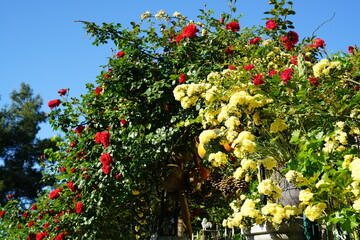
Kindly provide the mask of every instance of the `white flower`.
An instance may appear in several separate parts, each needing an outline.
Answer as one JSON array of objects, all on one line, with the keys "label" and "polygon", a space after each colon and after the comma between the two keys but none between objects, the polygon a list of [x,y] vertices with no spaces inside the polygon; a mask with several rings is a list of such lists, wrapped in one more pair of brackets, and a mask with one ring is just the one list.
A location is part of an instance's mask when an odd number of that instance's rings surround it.
[{"label": "white flower", "polygon": [[175,11],[173,14],[174,17],[181,17],[182,16],[180,12]]},{"label": "white flower", "polygon": [[151,13],[148,11],[145,12],[145,13],[141,15],[141,19],[143,19],[143,20],[147,18],[151,17]]}]

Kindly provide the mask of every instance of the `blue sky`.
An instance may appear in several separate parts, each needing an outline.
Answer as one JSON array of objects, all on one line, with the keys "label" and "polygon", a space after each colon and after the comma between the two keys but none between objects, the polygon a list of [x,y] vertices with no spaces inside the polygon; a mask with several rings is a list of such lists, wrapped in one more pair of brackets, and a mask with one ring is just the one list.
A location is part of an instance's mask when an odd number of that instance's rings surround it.
[{"label": "blue sky", "polygon": [[[228,0],[183,0],[179,1],[163,0],[143,0],[133,1],[111,0],[63,0],[59,1],[49,0],[14,0],[0,2],[0,27],[1,31],[0,46],[0,106],[10,103],[9,95],[12,90],[19,89],[21,82],[29,83],[36,94],[40,94],[44,101],[43,111],[49,112],[47,105],[48,101],[58,98],[57,91],[63,88],[70,88],[70,95],[76,97],[86,92],[85,83],[94,83],[101,70],[100,65],[106,64],[107,58],[112,55],[111,46],[103,46],[97,47],[92,45],[92,40],[84,36],[83,24],[73,21],[81,20],[99,23],[106,22],[118,22],[126,26],[130,21],[140,21],[140,15],[146,11],[154,13],[162,9],[171,14],[176,11],[195,20],[199,9],[207,5],[206,9],[213,9],[216,17],[228,9]],[[293,0],[297,15],[290,17],[294,24],[301,38],[311,35],[316,28],[335,14],[334,19],[323,26],[316,32],[317,36],[325,40],[328,51],[347,51],[347,47],[351,45],[360,45],[359,16],[360,0]],[[239,13],[245,13],[240,20],[241,26],[263,25],[265,21],[260,19],[264,17],[263,12],[269,9],[268,0],[238,0],[236,4]],[[43,124],[39,136],[41,138],[50,137],[54,134],[48,124]]]}]

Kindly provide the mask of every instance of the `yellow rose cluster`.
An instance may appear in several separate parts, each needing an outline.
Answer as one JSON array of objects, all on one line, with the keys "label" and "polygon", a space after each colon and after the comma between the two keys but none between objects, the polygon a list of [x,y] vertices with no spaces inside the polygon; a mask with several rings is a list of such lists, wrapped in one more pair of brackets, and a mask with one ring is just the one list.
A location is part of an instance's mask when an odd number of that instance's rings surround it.
[{"label": "yellow rose cluster", "polygon": [[340,63],[339,61],[335,61],[331,62],[327,59],[323,59],[313,66],[313,70],[314,74],[315,77],[319,77],[323,75],[328,75],[332,69],[340,69]]},{"label": "yellow rose cluster", "polygon": [[218,151],[220,152],[215,153],[211,153],[209,156],[208,160],[211,162],[214,167],[218,167],[222,165],[225,165],[227,162],[227,155],[225,153]]},{"label": "yellow rose cluster", "polygon": [[335,150],[339,152],[341,152],[345,150],[346,148],[347,147],[343,146],[347,144],[347,133],[343,131],[344,129],[345,124],[342,122],[337,122],[335,125],[338,127],[333,134],[330,135],[325,138],[325,144],[323,150],[324,152],[329,153]]},{"label": "yellow rose cluster", "polygon": [[285,175],[286,180],[292,183],[297,184],[302,184],[306,182],[307,180],[301,173],[293,170],[289,170],[291,171],[288,171]]},{"label": "yellow rose cluster", "polygon": [[263,207],[262,206],[261,212],[265,215],[267,216],[267,220],[271,221],[274,227],[276,227],[283,222],[284,219],[290,219],[290,217],[299,215],[302,212],[297,207],[293,206],[286,206],[284,207],[279,204],[273,203],[268,203],[268,204]]},{"label": "yellow rose cluster", "polygon": [[250,222],[254,221],[258,224],[260,224],[265,220],[261,215],[260,211],[257,209],[256,204],[258,200],[255,201],[251,199],[246,199],[239,210],[233,208],[234,212],[232,215],[223,221],[223,226],[231,228],[235,227],[239,227],[243,229],[247,228]]},{"label": "yellow rose cluster", "polygon": [[253,153],[255,150],[256,145],[255,141],[255,137],[251,132],[247,131],[242,131],[235,139],[232,143],[231,146],[234,150],[234,153],[236,157],[240,158],[244,157],[249,153]]},{"label": "yellow rose cluster", "polygon": [[192,106],[196,105],[196,103],[199,97],[204,95],[205,90],[206,90],[211,87],[211,84],[205,84],[203,83],[197,84],[191,83],[193,84],[186,84],[178,85],[173,91],[174,96],[176,100],[180,101],[181,105],[184,109],[186,109]]},{"label": "yellow rose cluster", "polygon": [[307,218],[311,221],[314,221],[320,218],[324,215],[324,210],[325,210],[327,206],[326,203],[322,203],[323,202],[314,205],[310,205],[305,208],[304,213]]},{"label": "yellow rose cluster", "polygon": [[271,179],[266,179],[262,181],[261,181],[258,186],[258,191],[261,195],[262,194],[269,196],[271,199],[275,200],[279,199],[282,195],[282,192],[279,186]]}]

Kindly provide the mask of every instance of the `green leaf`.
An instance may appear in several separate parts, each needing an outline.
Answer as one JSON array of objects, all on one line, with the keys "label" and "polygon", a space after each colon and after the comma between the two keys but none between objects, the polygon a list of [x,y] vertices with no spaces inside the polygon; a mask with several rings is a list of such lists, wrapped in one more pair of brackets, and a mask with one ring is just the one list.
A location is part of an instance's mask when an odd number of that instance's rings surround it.
[{"label": "green leaf", "polygon": [[301,132],[300,130],[296,130],[294,131],[293,131],[291,136],[290,143],[298,143],[299,141],[300,134]]}]

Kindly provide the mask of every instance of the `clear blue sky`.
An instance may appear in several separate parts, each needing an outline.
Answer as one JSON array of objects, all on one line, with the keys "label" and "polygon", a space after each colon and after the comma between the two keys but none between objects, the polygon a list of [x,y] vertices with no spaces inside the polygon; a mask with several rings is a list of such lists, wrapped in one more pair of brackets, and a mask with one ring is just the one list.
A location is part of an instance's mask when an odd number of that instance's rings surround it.
[{"label": "clear blue sky", "polygon": [[[90,21],[98,23],[107,22],[119,22],[126,26],[130,22],[139,20],[141,14],[147,11],[154,13],[162,9],[171,14],[176,11],[195,20],[199,10],[206,3],[208,9],[213,9],[216,17],[228,9],[228,0],[183,0],[179,1],[163,0],[140,0],[134,1],[112,0],[63,0],[59,1],[51,0],[2,0],[0,4],[0,29],[1,33],[0,44],[0,106],[10,103],[9,95],[12,90],[19,89],[21,82],[29,83],[36,94],[40,94],[44,101],[43,111],[49,112],[47,105],[48,101],[58,98],[57,91],[63,88],[70,88],[71,95],[76,97],[85,92],[85,84],[90,82],[94,83],[97,76],[101,70],[100,65],[106,64],[108,58],[112,53],[110,46],[95,47],[91,44],[92,40],[84,37],[85,33],[82,24],[73,21],[78,20]],[[336,14],[333,20],[325,25],[315,34],[326,41],[328,51],[346,51],[349,45],[360,45],[359,16],[360,0],[293,0],[297,15],[290,18],[294,23],[297,31],[301,38],[308,36],[322,23]],[[267,0],[238,0],[236,5],[239,14],[244,12],[244,16],[240,21],[241,26],[263,25],[263,12],[269,9]],[[39,137],[49,137],[54,134],[48,124],[43,124]]]}]

